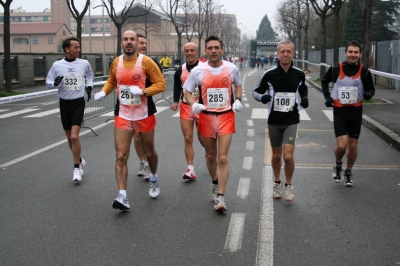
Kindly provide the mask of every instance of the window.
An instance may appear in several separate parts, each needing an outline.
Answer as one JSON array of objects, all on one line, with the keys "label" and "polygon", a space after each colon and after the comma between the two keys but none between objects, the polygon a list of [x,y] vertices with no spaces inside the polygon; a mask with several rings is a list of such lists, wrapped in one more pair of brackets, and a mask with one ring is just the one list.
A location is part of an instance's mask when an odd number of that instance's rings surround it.
[{"label": "window", "polygon": [[44,16],[43,19],[43,21],[50,21],[49,17],[50,18],[51,17],[47,16]]},{"label": "window", "polygon": [[26,17],[26,21],[29,22],[33,21],[32,20],[32,17]]},{"label": "window", "polygon": [[64,36],[66,36],[66,34],[64,30],[62,34]]},{"label": "window", "polygon": [[33,37],[33,44],[39,44],[39,40],[38,37]]},{"label": "window", "polygon": [[97,28],[91,28],[91,32],[97,32]]},{"label": "window", "polygon": [[54,44],[54,37],[48,37],[48,44]]},{"label": "window", "polygon": [[26,38],[14,38],[13,40],[13,44],[29,44],[29,40]]},{"label": "window", "polygon": [[0,16],[0,22],[4,22],[4,16]]},{"label": "window", "polygon": [[110,23],[110,19],[108,18],[106,18],[105,21],[105,23]]},{"label": "window", "polygon": [[93,24],[97,23],[97,19],[90,19],[90,23]]},{"label": "window", "polygon": [[33,17],[33,21],[38,21],[38,17]]}]

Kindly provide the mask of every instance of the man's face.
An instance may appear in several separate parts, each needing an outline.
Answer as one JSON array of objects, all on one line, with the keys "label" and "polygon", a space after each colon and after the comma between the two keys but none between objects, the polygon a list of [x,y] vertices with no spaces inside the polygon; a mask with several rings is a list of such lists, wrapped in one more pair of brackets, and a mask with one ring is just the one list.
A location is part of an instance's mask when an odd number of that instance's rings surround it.
[{"label": "man's face", "polygon": [[205,52],[209,61],[214,62],[214,63],[220,61],[224,52],[224,48],[223,50],[222,48],[219,41],[213,40],[211,41],[209,41],[206,45]]},{"label": "man's face", "polygon": [[290,65],[294,56],[294,50],[291,44],[280,44],[277,53],[277,55],[279,59],[280,64],[283,65]]},{"label": "man's face", "polygon": [[360,59],[362,54],[361,53],[359,47],[355,46],[349,46],[345,52],[345,56],[346,60],[349,64],[358,64],[358,63]]},{"label": "man's face", "polygon": [[70,46],[65,48],[66,57],[69,59],[74,59],[79,58],[80,48],[80,44],[79,42],[75,40],[71,40],[70,42]]},{"label": "man's face", "polygon": [[140,54],[146,54],[147,50],[147,41],[146,39],[142,37],[138,37],[138,47],[137,49]]},{"label": "man's face", "polygon": [[184,46],[184,56],[186,57],[186,61],[191,65],[195,63],[197,59],[197,56],[198,52],[195,45],[189,45],[191,44]]},{"label": "man's face", "polygon": [[122,41],[122,46],[123,50],[126,55],[132,55],[136,53],[138,44],[137,43],[136,35],[134,32],[130,31],[126,32],[125,31]]}]

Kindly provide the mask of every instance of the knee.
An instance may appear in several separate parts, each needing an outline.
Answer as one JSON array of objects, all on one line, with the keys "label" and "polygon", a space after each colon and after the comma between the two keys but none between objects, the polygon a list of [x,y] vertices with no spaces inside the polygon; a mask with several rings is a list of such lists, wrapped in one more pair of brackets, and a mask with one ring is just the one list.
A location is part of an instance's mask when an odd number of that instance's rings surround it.
[{"label": "knee", "polygon": [[128,153],[124,151],[117,151],[116,157],[117,163],[126,163],[128,159]]},{"label": "knee", "polygon": [[184,140],[186,145],[194,143],[193,142],[193,136],[185,134],[184,136]]},{"label": "knee", "polygon": [[293,155],[291,154],[285,154],[283,159],[284,159],[285,164],[289,164],[293,162]]},{"label": "knee", "polygon": [[281,161],[282,154],[280,153],[273,153],[272,157],[271,159],[273,163],[277,163]]},{"label": "knee", "polygon": [[226,155],[222,155],[218,157],[218,164],[221,165],[228,165],[228,157]]},{"label": "knee", "polygon": [[351,144],[349,144],[348,148],[348,152],[351,153],[356,153],[357,151],[357,144],[355,143]]},{"label": "knee", "polygon": [[345,152],[347,147],[347,145],[343,143],[338,143],[336,146],[337,150],[339,150],[341,152]]},{"label": "knee", "polygon": [[79,141],[79,135],[74,135],[76,136],[71,136],[70,139],[72,143],[78,143]]},{"label": "knee", "polygon": [[207,162],[215,162],[216,158],[216,156],[212,154],[206,154],[206,158]]}]

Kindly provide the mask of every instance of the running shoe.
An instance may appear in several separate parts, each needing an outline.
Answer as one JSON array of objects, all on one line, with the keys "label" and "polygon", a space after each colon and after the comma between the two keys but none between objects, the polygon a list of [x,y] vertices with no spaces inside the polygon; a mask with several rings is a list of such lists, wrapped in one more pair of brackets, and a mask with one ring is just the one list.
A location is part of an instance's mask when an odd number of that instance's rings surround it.
[{"label": "running shoe", "polygon": [[340,165],[336,165],[333,167],[333,171],[332,176],[334,180],[334,182],[339,183],[342,177],[342,166]]},{"label": "running shoe", "polygon": [[127,210],[131,208],[130,207],[127,197],[121,194],[119,194],[114,200],[112,206],[115,209],[123,210]]},{"label": "running shoe", "polygon": [[138,171],[137,172],[137,176],[143,176],[144,174],[144,169],[145,163],[144,162],[140,162],[140,167]]},{"label": "running shoe", "polygon": [[76,181],[81,181],[82,179],[83,170],[80,168],[74,168],[73,173],[73,179],[71,180]]},{"label": "running shoe", "polygon": [[147,181],[149,180],[150,173],[150,169],[149,165],[145,165],[144,167],[143,174],[144,172],[143,177],[143,179]]},{"label": "running shoe", "polygon": [[83,168],[86,164],[86,161],[82,158],[81,157],[82,162],[81,160],[79,167],[81,176],[83,176],[84,173]]},{"label": "running shoe", "polygon": [[278,199],[282,198],[281,184],[279,183],[274,182],[273,189],[273,197],[274,199]]},{"label": "running shoe", "polygon": [[193,169],[189,168],[188,167],[186,171],[183,175],[183,179],[196,180],[197,177]]},{"label": "running shoe", "polygon": [[354,186],[352,173],[350,172],[345,171],[344,174],[344,181],[343,185],[346,187],[352,187]]},{"label": "running shoe", "polygon": [[292,202],[294,201],[293,186],[291,185],[287,185],[284,189],[284,200],[288,202]]},{"label": "running shoe", "polygon": [[212,195],[212,200],[215,201],[217,200],[218,192],[218,185],[213,184],[212,190],[212,194],[211,197]]},{"label": "running shoe", "polygon": [[160,189],[157,181],[155,182],[150,182],[150,184],[149,193],[150,197],[155,198],[160,195]]},{"label": "running shoe", "polygon": [[226,205],[224,201],[224,196],[220,195],[221,196],[218,196],[215,202],[214,209],[217,211],[227,211],[227,209]]}]

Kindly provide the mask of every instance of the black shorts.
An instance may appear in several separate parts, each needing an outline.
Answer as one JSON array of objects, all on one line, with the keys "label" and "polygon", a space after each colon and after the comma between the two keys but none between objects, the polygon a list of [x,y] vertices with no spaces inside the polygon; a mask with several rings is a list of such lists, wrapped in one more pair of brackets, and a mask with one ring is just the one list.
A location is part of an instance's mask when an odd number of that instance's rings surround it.
[{"label": "black shorts", "polygon": [[65,100],[60,98],[59,104],[60,110],[61,120],[63,127],[64,130],[71,130],[72,126],[81,126],[83,119],[84,112],[85,108],[85,102],[83,97],[71,100]]},{"label": "black shorts", "polygon": [[268,124],[268,130],[270,141],[271,147],[275,148],[277,147],[281,147],[283,143],[284,144],[288,144],[293,145],[295,146],[298,128],[298,124],[294,124],[287,126],[280,126],[272,125]]},{"label": "black shorts", "polygon": [[347,135],[352,138],[358,139],[360,134],[362,122],[362,106],[358,107],[349,107],[337,107],[333,108],[334,128],[336,138],[337,137]]}]

